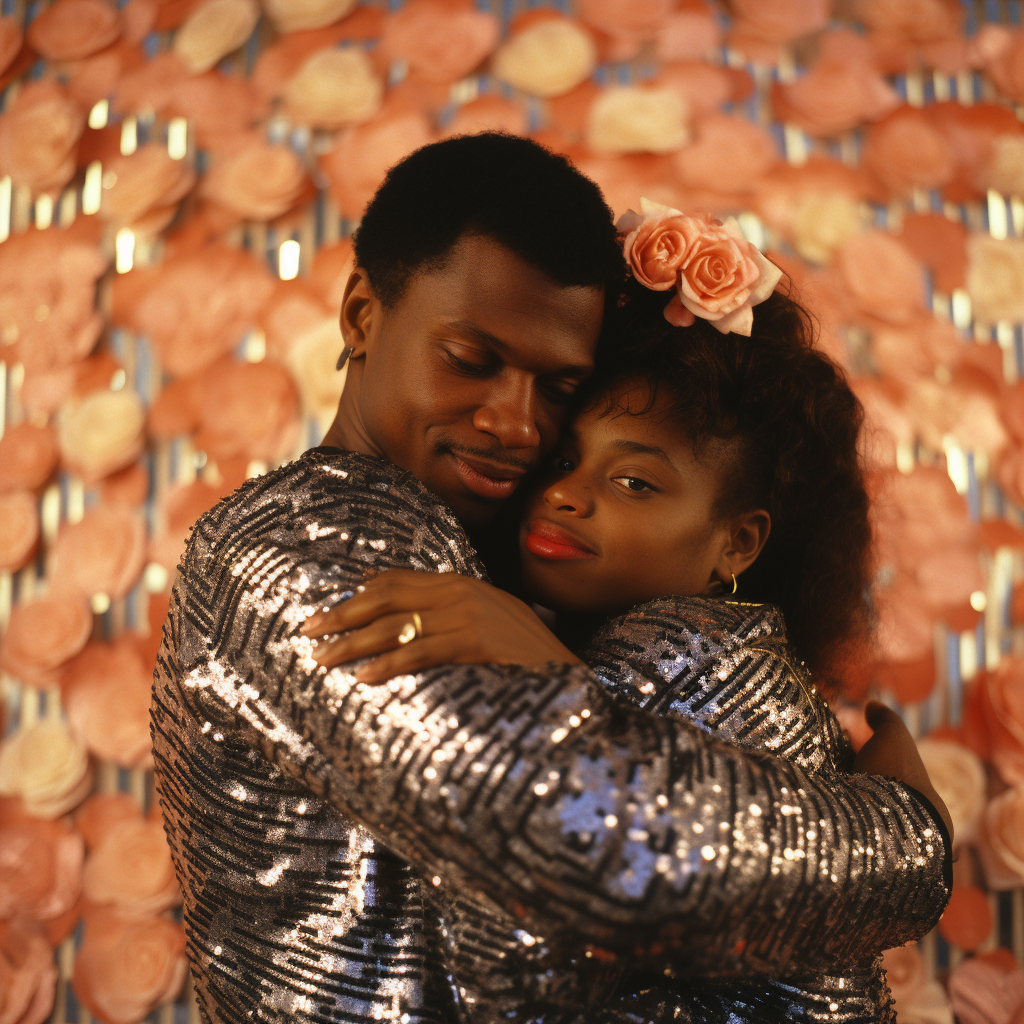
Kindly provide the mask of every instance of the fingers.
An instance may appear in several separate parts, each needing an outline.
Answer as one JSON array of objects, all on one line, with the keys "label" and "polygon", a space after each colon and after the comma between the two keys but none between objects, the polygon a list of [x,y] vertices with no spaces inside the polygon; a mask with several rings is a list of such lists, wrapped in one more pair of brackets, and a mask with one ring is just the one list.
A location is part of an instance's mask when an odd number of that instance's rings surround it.
[{"label": "fingers", "polygon": [[451,634],[429,635],[384,654],[356,670],[355,676],[358,681],[366,683],[379,683],[400,675],[410,674],[425,668],[452,663],[460,659],[451,638]]},{"label": "fingers", "polygon": [[[382,616],[366,625],[335,639],[319,644],[314,653],[314,658],[320,665],[328,667],[387,652],[410,643],[405,637],[412,635],[413,621],[409,613],[401,612]],[[423,624],[423,632],[428,628]]]},{"label": "fingers", "polygon": [[[312,636],[358,629],[388,614],[417,611],[451,602],[451,591],[458,586],[457,581],[448,578],[449,574],[434,574],[395,570],[380,575],[366,582],[361,591],[326,612],[317,612],[307,618],[300,630],[303,635]],[[417,578],[415,583],[408,582],[409,578]]]}]

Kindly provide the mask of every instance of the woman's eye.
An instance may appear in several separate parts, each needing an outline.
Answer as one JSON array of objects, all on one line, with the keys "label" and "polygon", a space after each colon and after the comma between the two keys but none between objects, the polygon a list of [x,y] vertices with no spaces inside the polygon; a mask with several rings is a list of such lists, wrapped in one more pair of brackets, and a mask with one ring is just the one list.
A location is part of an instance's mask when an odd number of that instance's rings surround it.
[{"label": "woman's eye", "polygon": [[630,490],[635,492],[650,491],[656,491],[655,487],[642,479],[637,477],[627,476],[613,477],[613,481]]},{"label": "woman's eye", "polygon": [[576,468],[575,463],[569,458],[562,456],[556,456],[553,461],[554,468],[560,472],[571,472]]}]

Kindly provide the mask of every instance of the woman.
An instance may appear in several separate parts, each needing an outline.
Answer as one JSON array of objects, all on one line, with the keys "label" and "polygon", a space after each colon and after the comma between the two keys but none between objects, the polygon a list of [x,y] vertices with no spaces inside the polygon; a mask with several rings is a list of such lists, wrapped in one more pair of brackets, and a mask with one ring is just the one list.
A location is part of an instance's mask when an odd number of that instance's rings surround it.
[{"label": "woman", "polygon": [[[648,206],[624,241],[634,274],[615,329],[619,361],[590,380],[549,475],[525,500],[520,537],[523,594],[559,615],[559,640],[524,603],[479,581],[416,573],[387,573],[330,614],[329,628],[355,631],[328,644],[317,658],[325,666],[385,652],[356,671],[356,678],[371,683],[430,665],[467,661],[516,663],[583,662],[621,699],[655,712],[689,719],[735,743],[784,755],[812,773],[854,771],[853,752],[812,678],[833,689],[866,646],[869,632],[870,532],[867,495],[856,448],[862,412],[838,368],[813,348],[810,318],[796,302],[773,290],[779,274],[739,244],[729,227]],[[850,935],[848,959],[828,975],[699,986],[670,974],[625,977],[603,1020],[777,1021],[796,1019],[887,1021],[895,1019],[879,961],[857,956],[858,936]],[[706,285],[747,281],[722,303]],[[828,927],[809,906],[807,928]],[[662,290],[677,290],[667,308]]]}]

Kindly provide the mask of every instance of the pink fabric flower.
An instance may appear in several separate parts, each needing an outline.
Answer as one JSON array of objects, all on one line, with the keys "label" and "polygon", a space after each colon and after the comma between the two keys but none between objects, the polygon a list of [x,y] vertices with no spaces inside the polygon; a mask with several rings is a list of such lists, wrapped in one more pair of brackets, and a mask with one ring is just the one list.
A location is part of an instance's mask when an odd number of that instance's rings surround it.
[{"label": "pink fabric flower", "polygon": [[675,287],[678,292],[665,309],[666,320],[678,326],[689,326],[696,316],[709,321],[722,333],[735,332],[749,337],[753,322],[752,307],[767,299],[783,274],[745,239],[734,218],[723,223],[708,215],[691,216],[641,198],[641,213],[628,212],[618,223],[619,231],[625,233],[624,254],[637,280],[652,290],[668,290]]},{"label": "pink fabric flower", "polygon": [[642,216],[629,212],[619,222],[620,230],[634,224],[624,240],[624,253],[638,281],[651,290],[669,290],[675,287],[680,267],[697,239],[698,225],[696,221],[673,209],[641,200]]}]

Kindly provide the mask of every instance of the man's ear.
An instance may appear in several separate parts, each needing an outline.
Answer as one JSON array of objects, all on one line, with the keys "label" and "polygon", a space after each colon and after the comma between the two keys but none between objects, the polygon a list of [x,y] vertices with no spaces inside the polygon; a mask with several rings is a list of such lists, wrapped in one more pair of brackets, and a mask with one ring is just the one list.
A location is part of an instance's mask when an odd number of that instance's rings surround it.
[{"label": "man's ear", "polygon": [[732,586],[732,575],[739,577],[759,556],[768,538],[771,527],[771,521],[769,513],[761,508],[739,514],[732,519],[726,541],[716,567],[716,573],[729,591]]},{"label": "man's ear", "polygon": [[359,358],[365,356],[368,345],[372,343],[381,314],[380,304],[374,293],[365,270],[357,266],[350,275],[344,294],[340,314],[340,328],[345,347],[349,349],[351,358]]}]

